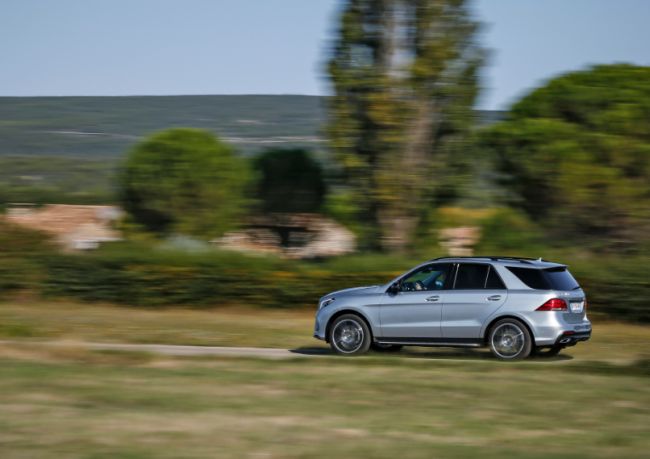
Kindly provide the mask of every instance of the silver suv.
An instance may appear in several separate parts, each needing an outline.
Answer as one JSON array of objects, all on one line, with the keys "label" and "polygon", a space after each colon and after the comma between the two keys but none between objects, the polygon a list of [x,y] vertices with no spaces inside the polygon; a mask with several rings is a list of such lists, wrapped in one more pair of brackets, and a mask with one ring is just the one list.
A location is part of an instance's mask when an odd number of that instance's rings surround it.
[{"label": "silver suv", "polygon": [[455,257],[430,260],[383,285],[353,288],[330,293],[320,299],[316,316],[314,336],[329,343],[336,354],[357,355],[365,353],[371,348],[382,351],[397,351],[404,345],[470,347],[488,346],[497,358],[507,360],[523,359],[534,353],[554,355],[564,348],[589,339],[591,335],[591,322],[587,319],[585,294],[565,265],[538,259],[503,257]]}]

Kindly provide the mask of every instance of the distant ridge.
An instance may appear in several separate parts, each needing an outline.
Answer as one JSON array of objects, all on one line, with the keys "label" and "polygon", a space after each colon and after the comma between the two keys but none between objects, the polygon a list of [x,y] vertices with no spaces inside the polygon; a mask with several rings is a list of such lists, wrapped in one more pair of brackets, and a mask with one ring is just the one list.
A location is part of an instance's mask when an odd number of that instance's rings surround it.
[{"label": "distant ridge", "polygon": [[[210,130],[247,155],[268,147],[304,147],[312,149],[323,149],[322,127],[325,121],[325,97],[301,95],[180,95],[176,96],[68,96],[0,97],[0,156],[23,155],[81,157],[89,159],[116,159],[141,138],[153,132],[172,127],[190,127]],[[482,122],[490,123],[501,118],[501,112],[478,112]]]}]

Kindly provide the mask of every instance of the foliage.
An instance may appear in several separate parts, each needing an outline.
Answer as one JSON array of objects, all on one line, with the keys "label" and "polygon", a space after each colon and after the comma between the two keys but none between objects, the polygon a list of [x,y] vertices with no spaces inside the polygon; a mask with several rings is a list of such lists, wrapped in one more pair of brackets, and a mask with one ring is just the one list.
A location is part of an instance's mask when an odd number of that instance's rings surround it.
[{"label": "foliage", "polygon": [[601,245],[623,247],[632,242],[647,241],[650,234],[650,140],[648,128],[650,121],[650,67],[636,67],[628,65],[604,65],[558,77],[524,98],[513,107],[506,121],[486,129],[481,135],[481,146],[491,155],[501,176],[500,182],[510,194],[509,201],[523,210],[553,235],[562,237],[566,240],[596,241]]},{"label": "foliage", "polygon": [[350,283],[364,285],[386,282],[395,276],[398,272],[335,271],[314,266],[309,269],[305,266],[278,260],[255,257],[251,258],[235,253],[217,253],[199,255],[128,250],[119,252],[60,256],[52,257],[46,260],[48,276],[45,291],[49,294],[75,297],[88,301],[98,301],[148,306],[171,305],[210,305],[241,304],[285,308],[314,305],[320,296]]},{"label": "foliage", "polygon": [[650,285],[647,274],[647,257],[637,257],[619,258],[603,257],[596,260],[591,258],[569,261],[569,268],[586,292],[590,312],[609,316],[618,320],[636,321],[650,323],[650,308],[648,302],[650,295]]},{"label": "foliage", "polygon": [[[187,305],[197,307],[209,307],[235,304],[274,308],[313,307],[322,295],[347,287],[383,284],[416,264],[438,254],[430,253],[417,259],[371,255],[358,255],[317,262],[285,260],[272,257],[249,256],[234,252],[211,251],[202,253],[193,253],[155,249],[148,245],[135,245],[131,243],[116,243],[113,248],[107,247],[93,253],[81,254],[43,254],[37,257],[5,259],[0,272],[0,282],[19,282],[14,286],[29,289],[49,297],[68,297],[88,301],[152,307]],[[650,322],[650,311],[646,299],[650,294],[650,285],[647,281],[644,259],[611,259],[595,262],[594,258],[560,253],[548,255],[567,264],[588,293],[590,312],[613,317],[619,320]],[[531,249],[513,247],[510,253],[514,255],[542,254]]]},{"label": "foliage", "polygon": [[306,150],[294,149],[273,149],[265,152],[254,159],[254,167],[258,173],[257,198],[261,203],[261,207],[264,212],[318,212],[322,206],[326,191],[326,187],[322,167]]},{"label": "foliage", "polygon": [[40,288],[42,280],[43,268],[40,257],[51,253],[53,249],[52,243],[44,233],[23,228],[12,224],[0,218],[0,297],[10,290]]},{"label": "foliage", "polygon": [[538,256],[546,251],[544,236],[538,227],[524,214],[515,210],[505,208],[496,210],[480,222],[481,238],[475,249],[476,253],[485,254],[494,254],[506,256]]},{"label": "foliage", "polygon": [[471,18],[464,1],[423,2],[416,0],[349,0],[345,5],[328,70],[335,92],[330,104],[330,119],[328,130],[330,145],[345,170],[347,185],[354,194],[359,207],[358,219],[363,222],[366,234],[362,239],[370,248],[404,250],[415,231],[420,218],[435,196],[445,201],[454,197],[457,178],[465,168],[462,153],[466,131],[472,121],[472,105],[477,92],[476,75],[484,54],[475,41],[477,25]]},{"label": "foliage", "polygon": [[230,147],[218,140],[208,132],[190,129],[172,129],[152,136],[135,147],[129,154],[120,177],[121,199],[125,209],[137,223],[154,232],[165,234],[176,233],[208,238],[219,236],[236,225],[240,217],[246,210],[245,190],[248,180],[248,172],[242,160],[236,157]]}]

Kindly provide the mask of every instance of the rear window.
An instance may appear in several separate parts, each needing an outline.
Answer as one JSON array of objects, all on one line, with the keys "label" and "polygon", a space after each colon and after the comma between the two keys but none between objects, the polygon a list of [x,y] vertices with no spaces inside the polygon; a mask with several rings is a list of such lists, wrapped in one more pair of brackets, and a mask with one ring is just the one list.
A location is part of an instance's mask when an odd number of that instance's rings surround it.
[{"label": "rear window", "polygon": [[573,290],[579,288],[579,284],[573,277],[567,269],[563,267],[557,267],[543,270],[544,274],[549,280],[552,289],[557,290]]},{"label": "rear window", "polygon": [[570,273],[565,267],[558,267],[546,269],[540,269],[513,267],[507,267],[514,275],[526,285],[532,289],[547,290],[560,290],[565,291],[577,289],[580,286]]}]

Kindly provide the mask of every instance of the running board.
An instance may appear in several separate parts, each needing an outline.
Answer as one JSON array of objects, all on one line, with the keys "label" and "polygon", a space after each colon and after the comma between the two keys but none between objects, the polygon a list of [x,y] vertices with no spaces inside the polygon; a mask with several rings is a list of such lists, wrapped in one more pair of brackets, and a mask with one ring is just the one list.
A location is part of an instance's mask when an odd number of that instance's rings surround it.
[{"label": "running board", "polygon": [[441,347],[479,347],[483,346],[483,340],[479,339],[465,339],[443,338],[379,338],[374,341],[379,344],[384,344],[388,345],[392,344],[434,347],[440,346]]}]

